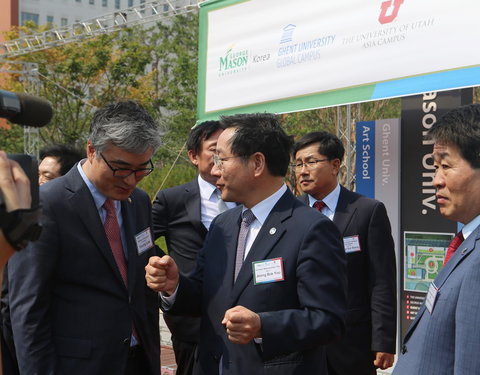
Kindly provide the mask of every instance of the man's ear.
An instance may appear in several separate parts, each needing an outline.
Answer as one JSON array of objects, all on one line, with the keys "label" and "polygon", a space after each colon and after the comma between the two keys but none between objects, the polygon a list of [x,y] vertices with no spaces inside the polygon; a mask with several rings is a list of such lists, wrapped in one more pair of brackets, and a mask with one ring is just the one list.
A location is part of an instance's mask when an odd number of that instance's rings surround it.
[{"label": "man's ear", "polygon": [[198,166],[198,162],[197,157],[198,157],[197,153],[193,150],[188,150],[187,154],[189,158],[192,163],[193,164],[197,167]]},{"label": "man's ear", "polygon": [[255,177],[259,176],[263,173],[264,173],[266,166],[266,162],[264,154],[260,152],[257,152],[250,156],[252,162],[254,166],[254,173]]},{"label": "man's ear", "polygon": [[92,163],[94,158],[96,157],[96,153],[94,148],[90,141],[87,141],[86,150],[87,158],[90,163]]},{"label": "man's ear", "polygon": [[340,159],[336,158],[331,161],[333,169],[333,172],[335,173],[336,177],[339,173],[342,162],[341,163]]}]

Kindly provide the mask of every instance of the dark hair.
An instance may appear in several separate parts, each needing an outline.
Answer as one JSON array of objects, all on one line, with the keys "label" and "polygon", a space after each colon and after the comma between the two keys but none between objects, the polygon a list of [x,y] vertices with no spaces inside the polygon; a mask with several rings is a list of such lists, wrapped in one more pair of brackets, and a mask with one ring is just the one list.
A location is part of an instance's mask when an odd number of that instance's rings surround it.
[{"label": "dark hair", "polygon": [[203,142],[207,139],[214,133],[221,128],[220,121],[206,121],[199,124],[192,128],[189,135],[187,142],[187,150],[191,150],[198,154],[201,150]]},{"label": "dark hair", "polygon": [[431,127],[427,133],[428,138],[436,142],[440,141],[448,144],[452,144],[458,147],[461,156],[475,169],[480,168],[480,104],[472,104],[454,109],[448,112],[443,116]]},{"label": "dark hair", "polygon": [[293,157],[295,157],[296,153],[300,150],[310,145],[315,143],[319,143],[318,152],[322,155],[326,156],[329,160],[338,159],[342,162],[345,152],[343,144],[339,138],[333,134],[325,131],[318,131],[309,133],[300,138],[294,145]]},{"label": "dark hair", "polygon": [[52,157],[56,159],[60,165],[60,175],[64,175],[79,161],[85,157],[85,152],[66,145],[57,144],[54,144],[43,147],[40,151],[39,156],[42,161],[46,157]]},{"label": "dark hair", "polygon": [[94,113],[88,138],[97,152],[98,159],[102,151],[110,145],[116,146],[126,151],[138,154],[143,153],[150,149],[155,152],[161,143],[161,134],[157,123],[140,104],[132,101],[124,101],[107,105],[99,109]]},{"label": "dark hair", "polygon": [[221,124],[224,129],[236,127],[236,131],[231,141],[231,149],[233,154],[241,157],[245,160],[254,153],[259,152],[265,156],[267,168],[273,176],[285,176],[288,169],[293,142],[292,138],[285,133],[281,126],[277,116],[269,113],[256,113],[254,114],[241,114],[221,117]]}]

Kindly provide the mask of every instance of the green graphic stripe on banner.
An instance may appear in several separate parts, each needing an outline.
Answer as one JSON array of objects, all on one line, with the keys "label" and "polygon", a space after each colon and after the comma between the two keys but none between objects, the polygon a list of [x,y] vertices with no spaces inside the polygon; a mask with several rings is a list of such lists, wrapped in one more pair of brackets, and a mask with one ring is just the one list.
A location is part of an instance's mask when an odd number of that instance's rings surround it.
[{"label": "green graphic stripe on banner", "polygon": [[198,117],[200,121],[215,119],[222,115],[228,115],[240,113],[266,112],[279,113],[285,113],[289,112],[300,111],[345,104],[349,104],[371,100],[373,93],[375,89],[375,85],[366,85],[340,90],[331,91],[275,101],[260,103],[239,107],[226,109],[219,111],[206,113],[203,111],[204,107],[199,108]]}]

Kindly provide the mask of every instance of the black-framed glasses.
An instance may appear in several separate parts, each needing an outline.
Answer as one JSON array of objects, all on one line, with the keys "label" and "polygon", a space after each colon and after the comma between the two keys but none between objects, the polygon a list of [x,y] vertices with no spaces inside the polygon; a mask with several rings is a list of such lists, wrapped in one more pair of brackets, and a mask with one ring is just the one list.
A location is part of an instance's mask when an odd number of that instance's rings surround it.
[{"label": "black-framed glasses", "polygon": [[303,162],[298,162],[291,164],[291,167],[298,171],[299,171],[305,166],[308,170],[312,170],[316,168],[317,167],[317,163],[328,161],[330,160],[329,158],[325,158],[323,159],[316,159]]},{"label": "black-framed glasses", "polygon": [[224,157],[220,157],[216,154],[214,154],[213,157],[213,162],[215,166],[221,169],[223,165],[223,162],[230,159],[235,158],[241,157],[240,155]]},{"label": "black-framed glasses", "polygon": [[135,169],[121,168],[115,168],[110,165],[101,152],[100,151],[100,155],[106,164],[112,171],[114,176],[117,177],[122,178],[126,178],[133,174],[135,174],[136,179],[137,178],[144,177],[148,175],[154,170],[154,166],[150,158],[150,161],[149,159],[150,167],[148,168]]}]

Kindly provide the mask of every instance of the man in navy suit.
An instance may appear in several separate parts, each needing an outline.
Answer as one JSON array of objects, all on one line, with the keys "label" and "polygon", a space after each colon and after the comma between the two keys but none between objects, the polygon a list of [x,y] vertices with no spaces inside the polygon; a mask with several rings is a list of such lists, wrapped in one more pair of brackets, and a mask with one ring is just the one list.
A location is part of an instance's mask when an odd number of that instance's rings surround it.
[{"label": "man in navy suit", "polygon": [[136,374],[158,375],[160,371],[158,296],[145,285],[144,268],[149,258],[156,253],[151,232],[151,207],[148,195],[136,187],[137,183],[154,169],[150,158],[161,143],[157,124],[143,108],[134,102],[119,102],[97,110],[94,115],[87,143],[87,158],[81,161],[65,175],[41,186],[40,197],[43,210],[41,221],[43,229],[40,239],[12,257],[8,265],[9,306],[18,363],[22,375],[47,375],[62,374],[75,375]]},{"label": "man in navy suit", "polygon": [[220,214],[212,223],[203,248],[199,253],[196,270],[187,277],[180,274],[174,260],[169,257],[152,257],[146,269],[148,286],[162,293],[162,303],[173,313],[196,314],[202,317],[200,340],[193,374],[217,375],[327,374],[324,345],[340,337],[344,330],[344,315],[346,307],[346,284],[344,251],[338,230],[330,220],[297,200],[283,182],[289,164],[292,141],[281,128],[276,116],[268,114],[249,114],[225,117],[220,121],[225,129],[218,139],[212,173],[218,176],[217,186],[221,189],[223,200],[241,202],[240,206]]},{"label": "man in navy suit", "polygon": [[[211,174],[213,159],[218,138],[222,131],[219,121],[206,121],[194,127],[191,132],[187,141],[188,157],[198,171],[198,176],[193,180],[185,184],[163,190],[158,193],[152,207],[153,223],[155,239],[164,235],[169,255],[174,259],[181,273],[186,275],[195,269],[197,252],[201,249],[212,220],[219,214],[221,207],[228,208],[236,207],[235,203],[221,201],[216,184],[218,177]],[[195,349],[199,339],[200,331],[200,317],[184,317],[170,314],[166,312],[163,317],[172,334],[172,342],[177,365],[176,375],[192,375]]]},{"label": "man in navy suit", "polygon": [[434,143],[432,156],[434,161],[435,173],[433,184],[436,189],[436,202],[442,215],[449,219],[465,224],[452,242],[452,246],[447,255],[451,257],[430,286],[425,303],[419,311],[406,334],[403,347],[393,373],[397,375],[416,375],[424,374],[447,375],[480,374],[480,292],[480,115],[480,105],[476,104],[455,109],[447,113],[432,126],[427,135]]},{"label": "man in navy suit", "polygon": [[327,361],[330,375],[369,375],[376,374],[376,368],[386,369],[392,366],[396,347],[396,270],[394,246],[390,224],[385,207],[381,202],[362,196],[347,189],[338,183],[337,178],[344,155],[343,143],[334,135],[324,131],[319,131],[306,134],[294,146],[295,171],[297,182],[305,194],[300,199],[311,206],[317,207],[335,223],[343,237],[347,261],[348,287],[348,312],[346,321],[347,329],[343,338],[327,347]]}]

